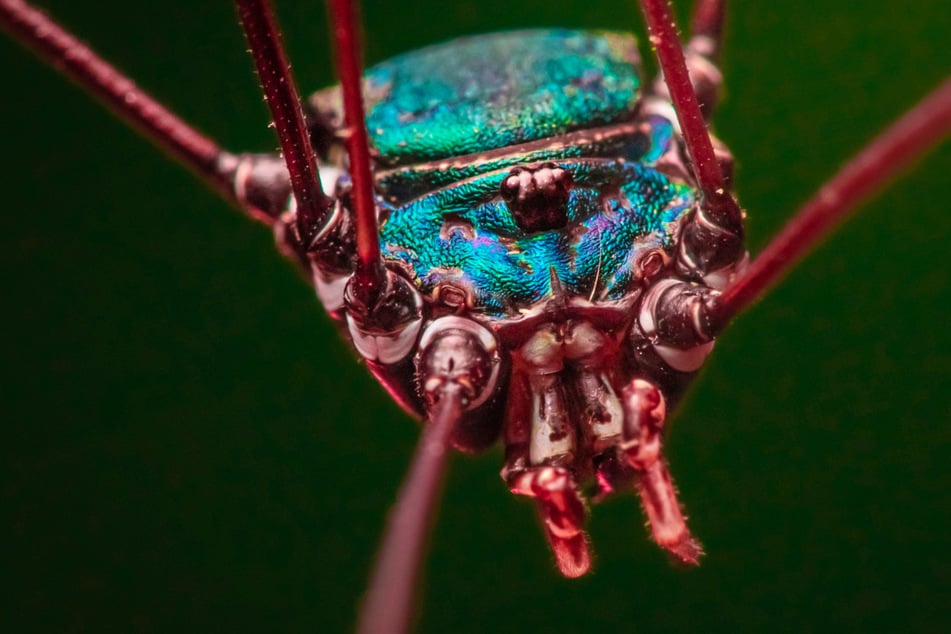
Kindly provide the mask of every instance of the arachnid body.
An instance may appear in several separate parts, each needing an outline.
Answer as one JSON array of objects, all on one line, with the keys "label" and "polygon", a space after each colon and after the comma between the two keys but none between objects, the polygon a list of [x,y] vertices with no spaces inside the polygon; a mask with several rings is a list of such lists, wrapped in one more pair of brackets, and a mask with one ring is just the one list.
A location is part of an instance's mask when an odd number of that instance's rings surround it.
[{"label": "arachnid body", "polygon": [[[254,621],[285,600],[298,615],[303,605],[340,626],[347,623],[413,436],[324,326],[311,296],[269,252],[268,238],[218,207],[207,194],[89,103],[33,65],[15,85],[45,81],[51,92],[34,122],[53,137],[26,160],[18,148],[8,174],[31,173],[22,203],[8,203],[18,224],[8,234],[12,289],[13,366],[22,369],[11,394],[13,417],[23,422],[13,460],[23,548],[47,563],[25,575],[26,606],[77,591],[87,605],[64,611],[66,620],[117,594],[161,624],[160,603],[186,613],[193,599],[196,625],[231,599],[279,585],[283,590],[248,603],[238,622]],[[947,223],[941,200],[948,149],[942,149],[887,194],[723,338],[707,379],[679,416],[669,445],[687,509],[717,562],[690,576],[690,600],[673,585],[685,585],[644,542],[638,513],[628,501],[600,507],[593,528],[601,555],[596,578],[572,587],[553,579],[525,508],[506,499],[494,475],[498,456],[458,464],[460,472],[451,480],[430,568],[429,587],[454,600],[427,602],[423,626],[461,630],[486,604],[507,620],[526,600],[525,586],[557,598],[524,617],[534,628],[577,618],[578,628],[617,618],[620,604],[645,628],[651,620],[696,625],[714,616],[735,623],[767,624],[779,608],[741,612],[742,603],[790,601],[805,624],[813,600],[845,619],[880,624],[907,608],[926,622],[929,571],[923,567],[944,545],[938,447],[943,423],[940,300],[947,287],[940,247]],[[841,160],[945,73],[921,24],[896,49],[888,46],[893,21],[845,15],[829,19],[838,29],[855,28],[851,45],[785,17],[755,17],[755,7],[736,6],[726,47],[728,99],[716,122],[738,159],[740,200],[750,211],[754,249]],[[176,63],[162,60],[151,78],[141,59],[105,44],[102,51],[204,128],[236,146],[273,146],[262,126],[252,79],[223,82],[205,117],[165,70],[189,65],[193,51]],[[383,40],[369,38],[374,58],[466,33],[538,24],[538,14],[522,19],[495,10],[495,19],[374,50]],[[775,38],[795,32],[823,54],[790,64],[788,46],[774,57],[747,49],[750,23]],[[310,79],[321,61],[310,49],[317,24],[288,34],[299,80],[308,88],[329,83]],[[611,4],[602,17],[545,19],[553,23],[626,29],[640,23]],[[855,106],[837,109],[824,93],[855,95],[873,114],[864,125]],[[748,73],[779,73],[784,64],[803,73],[755,89]],[[386,32],[384,16],[367,5],[367,34]],[[237,45],[235,78],[249,77],[238,34],[227,46]],[[860,613],[861,599],[886,594],[894,601]],[[67,23],[97,45],[104,37],[77,21]],[[204,49],[217,49],[215,37],[195,22]],[[914,537],[887,528],[907,519],[916,527]],[[75,177],[76,187],[55,191],[44,184]],[[341,394],[342,384],[355,384],[361,406]],[[65,571],[59,581],[41,583],[54,563]],[[70,138],[95,128],[77,143],[83,152],[69,155]],[[242,127],[261,131],[257,141],[244,142]],[[226,6],[221,31],[236,33]],[[89,157],[93,147],[124,143],[118,148]],[[218,80],[200,72],[196,81],[211,86]],[[7,117],[22,122],[33,106]],[[897,66],[883,76],[876,61]],[[817,68],[820,56],[842,58]],[[665,609],[693,601],[694,610]],[[656,593],[668,599],[634,602]]]}]

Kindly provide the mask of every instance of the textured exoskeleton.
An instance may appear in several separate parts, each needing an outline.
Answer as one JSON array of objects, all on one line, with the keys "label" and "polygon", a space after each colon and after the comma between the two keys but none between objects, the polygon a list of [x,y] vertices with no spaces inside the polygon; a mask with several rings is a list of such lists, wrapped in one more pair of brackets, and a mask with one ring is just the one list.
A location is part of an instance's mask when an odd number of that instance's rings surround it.
[{"label": "textured exoskeleton", "polygon": [[[598,497],[619,486],[639,489],[656,540],[686,562],[696,562],[701,550],[686,528],[660,448],[666,408],[673,407],[713,346],[715,329],[705,318],[706,301],[733,276],[745,258],[741,226],[725,226],[704,216],[673,109],[660,90],[642,90],[635,39],[623,33],[544,30],[463,39],[403,55],[369,69],[363,78],[368,128],[374,159],[380,246],[389,282],[378,305],[356,309],[346,287],[354,268],[350,188],[342,147],[343,124],[340,89],[321,91],[308,100],[312,136],[324,159],[321,174],[336,204],[334,213],[309,244],[301,244],[291,209],[276,226],[287,251],[312,264],[315,283],[324,305],[346,329],[358,352],[392,395],[410,414],[424,414],[430,381],[444,380],[431,363],[436,357],[471,366],[469,409],[454,432],[454,445],[465,451],[481,450],[502,435],[507,452],[502,476],[513,492],[536,498],[559,566],[569,577],[584,573],[591,565],[583,527],[586,510],[580,485],[594,480]],[[265,205],[278,214],[290,188],[256,187],[256,175],[278,159],[258,157],[237,172],[239,189],[268,192]],[[718,76],[708,60],[697,55],[709,81],[700,87],[715,98]],[[728,169],[729,153],[718,144],[718,159]]]}]

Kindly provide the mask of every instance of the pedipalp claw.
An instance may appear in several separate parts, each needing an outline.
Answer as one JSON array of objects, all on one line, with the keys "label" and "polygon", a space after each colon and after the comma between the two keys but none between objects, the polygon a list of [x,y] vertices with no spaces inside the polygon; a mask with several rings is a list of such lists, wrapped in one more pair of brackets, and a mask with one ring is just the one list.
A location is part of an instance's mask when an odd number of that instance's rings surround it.
[{"label": "pedipalp claw", "polygon": [[691,534],[686,524],[667,465],[662,453],[662,432],[666,414],[665,400],[657,387],[642,379],[634,379],[622,392],[622,400],[625,413],[623,440],[620,447],[627,462],[636,472],[636,488],[649,521],[653,538],[662,547],[669,551],[682,563],[699,566],[699,558],[703,553],[702,546]]},{"label": "pedipalp claw", "polygon": [[559,570],[565,577],[572,578],[578,577],[589,571],[591,566],[591,557],[588,537],[584,529],[586,510],[573,475],[566,468],[549,466],[530,468],[512,479],[509,489],[514,493],[536,498],[545,534],[556,560]]}]

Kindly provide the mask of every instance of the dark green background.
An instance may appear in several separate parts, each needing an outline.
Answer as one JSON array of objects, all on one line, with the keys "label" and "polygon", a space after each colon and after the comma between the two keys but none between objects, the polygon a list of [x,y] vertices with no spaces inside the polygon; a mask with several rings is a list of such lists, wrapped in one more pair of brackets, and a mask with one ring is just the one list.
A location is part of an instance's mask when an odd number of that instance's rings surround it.
[{"label": "dark green background", "polygon": [[[383,521],[418,432],[355,362],[306,286],[274,252],[268,231],[244,220],[83,95],[7,40],[0,37],[2,178],[2,404],[2,555],[4,631],[345,631],[351,628]],[[501,453],[455,459],[428,564],[420,629],[428,632],[744,631],[937,631],[949,628],[949,451],[951,332],[948,327],[951,147],[945,144],[871,204],[724,336],[669,438],[669,457],[695,532],[710,551],[699,570],[678,570],[648,541],[636,500],[627,496],[595,509],[590,529],[598,555],[594,574],[575,582],[557,577],[529,504],[508,495],[498,476]],[[756,250],[838,165],[949,72],[947,0],[747,2],[734,5],[725,59],[729,93],[716,125],[738,158],[740,201],[748,208],[751,245]],[[229,2],[91,3],[49,0],[52,12],[170,105],[229,148],[267,150],[275,144]],[[366,8],[369,61],[460,34],[537,25],[644,29],[631,3],[510,1],[373,3]],[[331,82],[323,7],[314,1],[280,5],[297,76],[307,90]]]}]

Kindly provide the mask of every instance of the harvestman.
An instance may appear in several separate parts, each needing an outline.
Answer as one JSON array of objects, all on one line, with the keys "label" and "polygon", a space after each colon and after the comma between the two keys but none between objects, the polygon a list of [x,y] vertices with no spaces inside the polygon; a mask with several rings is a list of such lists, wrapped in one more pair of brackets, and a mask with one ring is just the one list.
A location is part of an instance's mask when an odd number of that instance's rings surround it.
[{"label": "harvestman", "polygon": [[[269,181],[282,178],[250,156],[228,154],[156,103],[81,44],[24,3],[5,0],[1,3],[3,24],[47,59],[57,61],[66,72],[162,148],[185,164],[227,200],[269,224],[283,224],[289,251],[307,254],[301,247],[318,239],[334,202],[324,194],[297,96],[267,2],[236,1],[279,135],[296,204],[296,217],[277,216],[283,204],[270,198]],[[711,338],[781,276],[867,194],[944,136],[951,125],[951,82],[945,82],[879,137],[821,189],[766,248],[719,293],[703,297],[702,335]],[[364,631],[403,630],[409,621],[412,592],[452,430],[468,404],[461,384],[448,374],[428,395],[429,420],[386,536],[364,614]],[[347,309],[367,330],[384,327],[378,316],[396,292],[380,258],[372,185],[372,176],[359,82],[360,69],[356,26],[351,3],[335,0],[331,2],[345,108],[355,231],[356,265],[348,286]],[[700,190],[703,194],[703,210],[714,225],[742,232],[740,212],[720,171],[723,158],[714,151],[689,78],[677,34],[664,2],[642,0],[642,4]],[[716,60],[723,15],[723,2],[700,1],[694,17],[690,56]],[[686,531],[675,502],[652,507],[651,495],[644,495],[656,538],[686,561],[695,559],[688,532],[665,544],[664,530]],[[336,245],[338,250],[317,255],[340,259],[349,245]],[[233,185],[240,170],[256,174]],[[628,400],[660,396],[630,393]],[[666,495],[663,482],[652,492]]]}]

